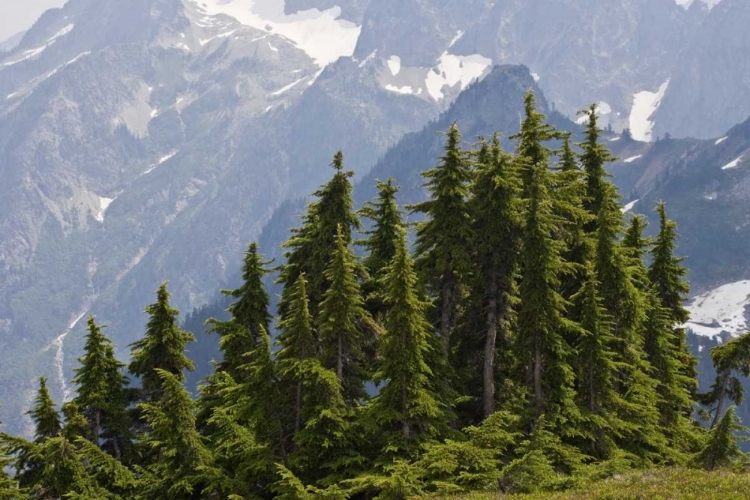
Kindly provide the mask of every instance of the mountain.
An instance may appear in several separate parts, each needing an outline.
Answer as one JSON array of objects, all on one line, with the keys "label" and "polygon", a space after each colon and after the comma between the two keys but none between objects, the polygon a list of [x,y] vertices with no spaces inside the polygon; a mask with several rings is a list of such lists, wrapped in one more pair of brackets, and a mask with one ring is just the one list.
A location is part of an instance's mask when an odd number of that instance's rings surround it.
[{"label": "mountain", "polygon": [[[506,91],[486,89],[486,97],[463,97],[462,93],[484,84],[495,65],[525,64],[532,70],[515,75],[522,87],[538,85],[559,123],[593,100],[601,103],[603,123],[619,130],[628,126],[639,140],[683,132],[702,137],[716,136],[750,113],[744,85],[696,88],[690,68],[744,57],[742,17],[747,9],[741,0],[678,2],[671,0],[510,0],[506,1],[390,0],[131,0],[70,0],[64,8],[47,11],[10,52],[0,55],[0,260],[0,398],[5,401],[0,420],[19,428],[10,418],[26,406],[33,377],[50,374],[55,397],[69,393],[70,368],[81,348],[83,317],[95,313],[117,342],[120,356],[127,357],[127,345],[143,333],[143,311],[161,281],[169,280],[175,304],[185,312],[213,301],[215,290],[234,278],[244,245],[262,234],[284,234],[288,218],[273,213],[295,214],[295,203],[328,178],[330,159],[339,148],[360,178],[386,175],[418,132],[459,101],[466,140],[498,129],[510,133],[517,121],[516,95],[495,103]],[[726,82],[742,82],[742,64],[722,65]],[[465,123],[478,108],[486,111],[481,122]],[[414,172],[409,187],[417,194],[419,179]],[[683,104],[709,101],[710,108]],[[430,144],[434,150],[440,139],[433,133]],[[737,38],[736,43],[722,44],[725,37]],[[687,118],[681,109],[696,111]]]},{"label": "mountain", "polygon": [[21,41],[26,31],[22,31],[1,42],[0,43],[0,53],[4,52],[8,52],[15,48]]}]

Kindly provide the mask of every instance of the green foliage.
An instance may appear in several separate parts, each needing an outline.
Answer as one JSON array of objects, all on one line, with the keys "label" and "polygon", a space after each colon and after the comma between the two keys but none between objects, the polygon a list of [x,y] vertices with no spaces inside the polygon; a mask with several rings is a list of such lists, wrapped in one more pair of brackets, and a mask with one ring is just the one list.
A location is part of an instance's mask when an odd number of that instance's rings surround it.
[{"label": "green foliage", "polygon": [[747,428],[739,423],[739,421],[735,414],[735,407],[733,406],[728,408],[726,412],[717,425],[710,430],[705,445],[695,458],[697,464],[707,470],[712,470],[730,465],[734,461],[744,456],[737,443],[736,432],[747,432]]},{"label": "green foliage", "polygon": [[177,318],[180,312],[170,306],[167,283],[163,283],[157,292],[157,302],[147,307],[145,312],[150,316],[145,336],[131,345],[132,353],[132,359],[128,369],[131,374],[141,379],[142,389],[140,397],[141,401],[151,402],[160,399],[164,380],[158,371],[165,371],[173,375],[177,381],[184,381],[184,371],[193,369],[194,363],[185,355],[185,349],[188,343],[194,341],[193,335],[180,329]]},{"label": "green foliage", "polygon": [[39,387],[33,408],[28,413],[35,426],[35,442],[42,442],[47,439],[58,436],[62,428],[60,418],[55,408],[55,404],[50,395],[47,386],[47,378],[40,376],[39,383]]},{"label": "green foliage", "polygon": [[88,331],[84,348],[84,355],[78,359],[80,366],[76,368],[73,382],[77,387],[77,395],[74,401],[87,423],[87,431],[83,436],[100,446],[119,460],[128,463],[132,460],[134,453],[130,430],[130,425],[127,409],[128,404],[126,388],[129,380],[123,373],[124,364],[115,358],[113,343],[102,333],[102,328],[97,325],[93,317],[88,318]]},{"label": "green foliage", "polygon": [[459,147],[461,138],[458,128],[454,123],[448,132],[443,156],[438,166],[423,173],[430,199],[410,207],[413,213],[423,214],[427,219],[417,224],[416,252],[417,268],[430,296],[436,300],[439,319],[437,323],[446,359],[451,345],[450,339],[455,322],[456,310],[461,300],[463,292],[462,287],[466,283],[471,266],[470,252],[471,230],[468,202],[471,173],[470,165],[465,153]]}]

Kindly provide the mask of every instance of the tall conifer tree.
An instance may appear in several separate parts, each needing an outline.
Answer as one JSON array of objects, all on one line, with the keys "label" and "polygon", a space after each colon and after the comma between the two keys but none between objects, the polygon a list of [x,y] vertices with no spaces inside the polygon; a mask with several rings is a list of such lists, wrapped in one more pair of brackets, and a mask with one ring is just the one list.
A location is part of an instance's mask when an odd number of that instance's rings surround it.
[{"label": "tall conifer tree", "polygon": [[78,359],[80,367],[76,368],[73,383],[78,386],[75,402],[87,421],[88,431],[85,435],[87,439],[99,445],[118,459],[128,463],[132,456],[132,444],[130,436],[127,408],[128,404],[126,390],[128,379],[122,372],[124,365],[115,358],[113,343],[104,334],[91,315],[88,319],[88,330],[84,347],[84,355]]},{"label": "tall conifer tree", "polygon": [[472,187],[472,197],[470,207],[473,224],[472,239],[473,261],[477,274],[472,290],[473,295],[479,295],[474,304],[483,311],[484,329],[484,342],[482,356],[482,415],[486,418],[495,412],[496,395],[495,380],[498,375],[496,367],[496,350],[499,344],[508,348],[513,301],[516,294],[516,277],[518,256],[520,248],[520,234],[523,222],[520,178],[513,158],[501,150],[499,140],[495,135],[491,144],[483,143],[477,158],[477,171]]},{"label": "tall conifer tree", "polygon": [[437,300],[438,327],[446,360],[451,346],[451,335],[454,327],[457,307],[462,297],[463,289],[470,271],[470,259],[469,244],[471,237],[468,201],[471,170],[465,154],[460,148],[461,135],[458,128],[454,123],[448,132],[443,156],[438,166],[421,174],[426,180],[425,186],[430,193],[430,199],[411,207],[413,212],[425,215],[426,220],[418,224],[416,244],[417,267],[429,292]]},{"label": "tall conifer tree", "polygon": [[386,183],[377,181],[378,195],[376,200],[367,203],[360,211],[362,216],[372,221],[373,227],[365,233],[367,238],[361,242],[368,254],[363,263],[369,275],[367,280],[363,285],[367,307],[374,318],[381,320],[386,311],[383,295],[380,291],[379,281],[383,277],[385,270],[396,254],[399,235],[399,229],[402,225],[402,214],[397,205],[396,196],[398,188],[391,177]]},{"label": "tall conifer tree", "polygon": [[417,288],[417,279],[405,240],[405,231],[401,230],[396,243],[396,253],[381,282],[389,309],[385,319],[385,331],[382,343],[382,360],[375,377],[375,381],[386,384],[372,403],[370,411],[384,442],[384,449],[387,455],[392,455],[396,450],[407,455],[426,439],[437,438],[446,427],[451,416],[440,392],[435,390],[441,382],[429,366],[433,346],[428,338],[432,335],[430,325],[425,316],[428,305],[420,300]]},{"label": "tall conifer tree", "polygon": [[154,401],[160,397],[163,384],[163,378],[156,370],[162,370],[173,374],[179,382],[185,380],[184,370],[194,370],[194,364],[185,353],[187,344],[194,341],[193,335],[180,329],[178,321],[179,312],[170,305],[166,282],[157,290],[157,301],[146,308],[146,313],[150,315],[145,336],[131,345],[132,353],[132,359],[128,371],[141,379],[142,389],[139,401]]},{"label": "tall conifer tree", "polygon": [[358,263],[347,243],[347,238],[342,228],[338,228],[329,267],[325,272],[325,277],[331,286],[325,291],[317,321],[323,366],[334,370],[342,385],[345,397],[351,404],[365,397],[364,383],[368,378],[367,344],[372,344],[372,340],[377,338],[378,327],[364,308],[364,302],[356,274]]},{"label": "tall conifer tree", "polygon": [[32,409],[27,413],[31,418],[35,427],[35,432],[34,436],[36,442],[42,442],[47,439],[55,437],[59,435],[62,429],[62,425],[59,414],[55,408],[55,404],[50,395],[47,385],[47,378],[40,376],[39,383],[39,388]]}]

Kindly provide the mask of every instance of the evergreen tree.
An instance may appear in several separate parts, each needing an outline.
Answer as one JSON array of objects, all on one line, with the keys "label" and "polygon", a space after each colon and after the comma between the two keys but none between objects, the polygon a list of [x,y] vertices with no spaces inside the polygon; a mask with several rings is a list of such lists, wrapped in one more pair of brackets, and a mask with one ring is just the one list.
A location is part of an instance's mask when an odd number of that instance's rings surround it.
[{"label": "evergreen tree", "polygon": [[383,276],[387,267],[396,254],[399,229],[402,225],[402,214],[397,205],[396,196],[398,189],[391,177],[386,183],[377,181],[378,195],[376,200],[368,203],[359,211],[363,217],[370,219],[373,223],[373,228],[365,232],[368,238],[361,242],[368,254],[363,263],[368,275],[368,279],[363,285],[367,308],[374,318],[381,320],[386,312],[383,295],[380,291],[379,282]]},{"label": "evergreen tree", "polygon": [[[683,264],[684,258],[675,257],[677,230],[677,224],[667,218],[665,202],[659,202],[656,208],[660,221],[660,229],[651,252],[652,262],[648,272],[648,276],[663,305],[669,312],[669,317],[673,324],[672,342],[676,348],[681,365],[681,371],[686,378],[687,384],[686,389],[692,394],[697,390],[696,377],[696,360],[691,354],[687,345],[686,330],[682,325],[689,320],[689,314],[683,305],[690,290],[686,280],[687,271]],[[682,408],[686,415],[690,414],[693,408],[689,406]]]},{"label": "evergreen tree", "polygon": [[145,500],[197,500],[211,497],[210,493],[203,490],[204,486],[199,478],[202,471],[211,465],[211,457],[195,427],[194,403],[182,384],[180,375],[161,368],[154,368],[152,373],[162,381],[161,397],[157,400],[140,404],[148,430],[143,437],[143,442],[154,458],[145,468],[139,489],[138,498]]},{"label": "evergreen tree", "polygon": [[175,376],[178,381],[185,381],[184,370],[193,370],[194,364],[185,354],[187,344],[194,341],[193,335],[180,329],[178,322],[179,311],[171,307],[166,282],[157,290],[157,301],[146,308],[146,313],[150,315],[145,336],[131,345],[132,353],[132,359],[128,369],[130,373],[141,379],[142,388],[139,401],[153,402],[161,397],[161,389],[164,384],[158,370],[165,371]]},{"label": "evergreen tree", "polygon": [[281,321],[279,325],[280,331],[277,342],[281,348],[277,355],[282,376],[287,380],[291,381],[291,387],[293,406],[293,437],[297,435],[302,427],[303,380],[294,380],[294,372],[297,362],[309,359],[316,355],[313,328],[313,319],[310,313],[307,295],[307,282],[303,273],[299,277],[291,294],[287,317]]},{"label": "evergreen tree", "polygon": [[695,461],[698,465],[709,471],[725,466],[731,465],[734,460],[744,456],[737,443],[736,432],[747,432],[747,428],[740,424],[735,412],[735,407],[731,406],[720,420],[717,425],[710,430],[706,443],[700,453],[696,456]]},{"label": "evergreen tree", "polygon": [[[581,163],[584,171],[587,186],[584,201],[584,206],[593,216],[598,216],[615,192],[614,187],[607,179],[609,175],[604,167],[607,163],[612,162],[614,158],[604,144],[600,142],[600,130],[598,126],[597,104],[592,104],[587,111],[583,112],[588,118],[585,128],[586,140],[578,146],[582,148]],[[593,219],[588,228],[592,232],[597,226]]]},{"label": "evergreen tree", "polygon": [[547,413],[554,416],[568,417],[574,412],[573,391],[573,372],[569,362],[572,351],[565,339],[566,333],[576,326],[564,316],[566,303],[558,291],[560,283],[559,277],[564,265],[560,257],[563,243],[551,237],[558,222],[552,212],[552,205],[547,186],[549,173],[545,164],[539,164],[534,168],[529,190],[529,196],[525,226],[522,234],[520,268],[522,276],[519,287],[518,338],[516,343],[517,357],[524,371],[527,382],[533,421]]},{"label": "evergreen tree", "polygon": [[484,344],[481,357],[483,365],[482,378],[482,400],[483,416],[487,418],[495,412],[496,397],[496,351],[500,345],[505,347],[509,345],[509,328],[511,320],[513,302],[516,292],[516,278],[518,254],[520,249],[520,232],[523,222],[521,211],[521,184],[514,160],[511,156],[501,151],[499,140],[496,135],[491,144],[483,143],[477,158],[477,170],[471,192],[473,196],[470,202],[470,210],[473,222],[472,259],[477,275],[472,290],[473,295],[479,295],[475,303],[484,314]]},{"label": "evergreen tree", "polygon": [[345,171],[343,165],[343,154],[339,151],[334,157],[332,165],[336,172],[329,182],[314,193],[316,200],[308,205],[307,212],[303,217],[303,226],[292,231],[292,237],[284,245],[286,262],[281,268],[278,282],[285,286],[279,305],[279,313],[284,317],[290,299],[288,295],[300,274],[304,273],[309,281],[308,291],[311,310],[314,317],[318,315],[318,308],[329,285],[324,272],[328,267],[333,244],[340,227],[346,245],[352,242],[352,231],[360,229],[359,219],[353,209],[352,186],[350,179],[354,175],[354,171]]},{"label": "evergreen tree", "polygon": [[736,404],[742,404],[744,397],[744,389],[738,375],[746,377],[750,376],[750,333],[746,333],[713,348],[711,352],[712,362],[717,374],[716,380],[708,393],[699,396],[699,401],[709,409],[709,415],[713,415],[711,427],[715,427],[723,415],[724,407],[727,399]]},{"label": "evergreen tree", "polygon": [[440,437],[450,419],[449,408],[434,385],[440,384],[429,365],[431,345],[428,337],[432,335],[430,325],[426,318],[427,304],[421,301],[417,289],[417,279],[405,239],[405,231],[401,230],[396,245],[396,253],[381,282],[389,309],[385,319],[385,331],[382,342],[382,360],[375,376],[376,382],[386,384],[370,406],[371,415],[384,442],[384,451],[387,455],[412,453],[425,439]]},{"label": "evergreen tree", "polygon": [[13,461],[7,452],[7,445],[2,441],[5,441],[0,434],[0,500],[24,500],[28,498],[24,491],[19,490],[18,485],[18,481],[10,476],[6,471],[10,469],[13,463]]},{"label": "evergreen tree", "polygon": [[459,146],[461,137],[457,126],[453,124],[449,130],[443,156],[438,166],[421,174],[427,180],[425,186],[430,193],[430,199],[410,207],[413,212],[425,215],[426,220],[417,225],[416,249],[417,267],[429,293],[437,299],[438,327],[446,360],[451,346],[451,336],[454,326],[456,313],[470,269],[470,255],[469,248],[471,237],[468,201],[471,170],[466,156]]},{"label": "evergreen tree", "polygon": [[523,184],[523,198],[530,198],[530,189],[536,167],[540,165],[548,166],[552,152],[544,143],[554,139],[564,139],[565,135],[547,123],[545,115],[538,111],[534,92],[530,89],[526,94],[524,100],[525,116],[518,134],[510,137],[518,139],[517,155],[524,160],[519,164],[521,177]]},{"label": "evergreen tree", "polygon": [[76,368],[73,383],[77,385],[77,396],[74,401],[87,422],[88,431],[83,436],[99,445],[119,460],[128,463],[132,457],[132,447],[127,410],[128,401],[126,392],[127,378],[122,372],[124,365],[115,358],[113,343],[103,334],[102,329],[95,322],[91,315],[88,319],[88,328],[84,348],[84,355],[78,359],[80,367]]},{"label": "evergreen tree", "polygon": [[644,261],[647,252],[647,248],[651,243],[650,239],[643,236],[643,234],[648,224],[647,219],[641,215],[633,215],[630,219],[630,223],[627,228],[621,244],[629,257],[634,283],[639,291],[644,292],[650,288],[650,283],[647,270]]},{"label": "evergreen tree", "polygon": [[577,352],[577,397],[584,421],[584,437],[589,441],[591,448],[585,451],[598,458],[608,458],[616,447],[614,438],[618,433],[622,425],[617,415],[617,409],[621,404],[619,396],[615,389],[615,375],[618,369],[616,355],[612,350],[614,343],[611,320],[603,306],[598,290],[600,285],[597,280],[592,266],[588,265],[585,272],[586,280],[582,289],[573,297],[574,305],[580,326],[580,336],[576,346]]},{"label": "evergreen tree", "polygon": [[356,275],[357,263],[355,257],[347,245],[347,239],[342,229],[337,232],[329,268],[325,272],[325,276],[330,286],[325,292],[318,319],[318,327],[323,365],[327,368],[334,370],[343,387],[345,399],[351,403],[365,398],[364,383],[368,378],[368,361],[364,344],[377,335],[377,327],[364,307],[364,302]]},{"label": "evergreen tree", "polygon": [[260,330],[268,331],[271,317],[268,311],[270,300],[263,284],[263,278],[270,272],[263,266],[268,265],[259,253],[257,243],[251,243],[245,253],[243,268],[243,284],[236,290],[225,290],[221,293],[237,300],[230,305],[227,310],[233,317],[228,321],[222,321],[212,318],[207,321],[211,326],[209,331],[218,333],[220,337],[220,345],[223,355],[223,360],[218,364],[218,369],[228,371],[234,379],[239,380],[238,368],[245,363],[243,357],[254,348],[261,336]]},{"label": "evergreen tree", "polygon": [[62,428],[60,417],[55,407],[55,404],[50,395],[47,386],[47,377],[39,377],[39,387],[33,408],[27,413],[31,418],[35,426],[35,442],[40,443],[47,439],[55,437],[59,435]]}]

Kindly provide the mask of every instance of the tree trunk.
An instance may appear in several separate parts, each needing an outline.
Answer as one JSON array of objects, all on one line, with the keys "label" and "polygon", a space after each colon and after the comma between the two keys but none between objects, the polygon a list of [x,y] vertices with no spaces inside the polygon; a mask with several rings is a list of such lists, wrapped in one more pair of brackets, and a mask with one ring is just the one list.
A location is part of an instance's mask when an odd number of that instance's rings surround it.
[{"label": "tree trunk", "polygon": [[717,403],[717,406],[714,418],[712,423],[711,428],[715,427],[721,418],[721,414],[723,410],[724,402],[726,398],[726,395],[730,378],[730,372],[731,371],[727,370],[722,373],[722,384]]},{"label": "tree trunk", "polygon": [[495,412],[495,355],[498,325],[498,311],[497,309],[498,301],[496,297],[498,288],[496,280],[493,279],[490,285],[490,300],[487,309],[487,332],[484,351],[483,382],[483,399],[484,417],[487,418]]},{"label": "tree trunk", "polygon": [[294,437],[300,432],[301,428],[301,415],[302,393],[302,382],[298,380],[296,392],[295,411],[295,428]]}]

